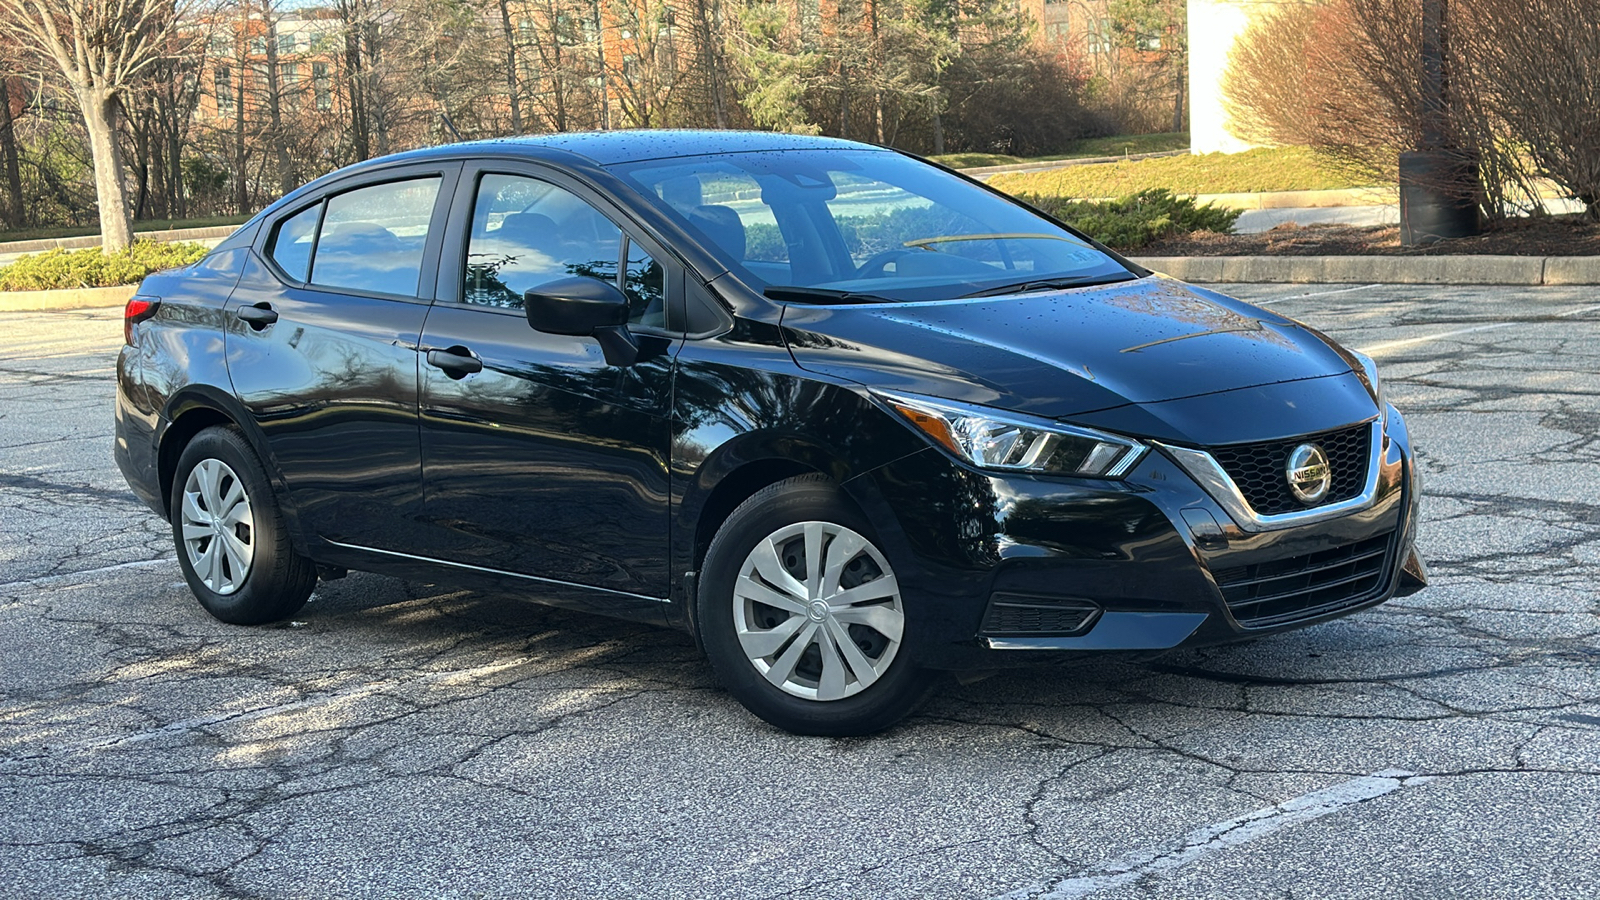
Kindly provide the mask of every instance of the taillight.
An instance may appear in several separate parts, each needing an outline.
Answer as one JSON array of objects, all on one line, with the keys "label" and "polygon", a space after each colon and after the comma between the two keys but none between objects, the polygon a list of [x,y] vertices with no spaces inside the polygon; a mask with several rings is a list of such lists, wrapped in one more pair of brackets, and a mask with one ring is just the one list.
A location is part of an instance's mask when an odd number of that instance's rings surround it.
[{"label": "taillight", "polygon": [[129,346],[133,345],[132,335],[134,324],[144,321],[154,316],[160,304],[160,299],[155,297],[135,295],[126,304],[124,315],[124,331],[125,341]]}]

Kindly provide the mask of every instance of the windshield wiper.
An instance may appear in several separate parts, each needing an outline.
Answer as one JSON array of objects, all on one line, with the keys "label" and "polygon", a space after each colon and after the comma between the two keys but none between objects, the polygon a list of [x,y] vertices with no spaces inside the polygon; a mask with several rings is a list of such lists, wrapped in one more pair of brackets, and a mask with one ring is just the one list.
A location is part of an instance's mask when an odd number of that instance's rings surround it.
[{"label": "windshield wiper", "polygon": [[765,288],[762,293],[770,299],[781,301],[848,303],[877,303],[896,302],[892,298],[866,293],[809,287],[773,285]]},{"label": "windshield wiper", "polygon": [[1136,280],[1131,273],[1123,276],[1099,277],[1084,276],[1038,279],[1019,282],[986,289],[963,295],[959,299],[965,299],[1023,293],[1034,291],[1051,290],[1107,284]]}]

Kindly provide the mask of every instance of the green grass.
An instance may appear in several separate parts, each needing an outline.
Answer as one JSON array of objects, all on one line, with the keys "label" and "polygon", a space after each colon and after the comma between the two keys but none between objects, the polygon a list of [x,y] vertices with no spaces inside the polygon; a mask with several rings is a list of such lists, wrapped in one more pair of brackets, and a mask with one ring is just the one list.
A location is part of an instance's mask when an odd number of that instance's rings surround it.
[{"label": "green grass", "polygon": [[106,256],[99,247],[74,251],[58,249],[23,256],[7,266],[0,266],[0,291],[18,291],[106,287],[136,283],[152,272],[186,265],[202,259],[210,249],[196,243],[162,243],[137,240],[128,250]]},{"label": "green grass", "polygon": [[1035,173],[1005,173],[989,179],[989,185],[1009,193],[1072,198],[1099,198],[1120,197],[1152,189],[1166,189],[1183,195],[1246,192],[1343,189],[1373,186],[1349,176],[1323,168],[1308,149],[1301,148],[1257,149],[1239,154],[1204,154],[1071,167]]},{"label": "green grass", "polygon": [[928,157],[942,164],[954,168],[971,168],[1048,161],[1115,156],[1188,149],[1190,140],[1188,132],[1138,135],[1127,135],[1087,139],[1076,142],[1066,153],[1034,157],[1020,157],[1001,154],[981,153],[957,153]]},{"label": "green grass", "polygon": [[[180,229],[208,227],[243,224],[250,216],[224,216],[218,217],[166,220],[146,220],[134,222],[133,229],[135,233]],[[17,241],[99,235],[99,229],[97,225],[43,227],[10,231],[0,231],[0,243]]]}]

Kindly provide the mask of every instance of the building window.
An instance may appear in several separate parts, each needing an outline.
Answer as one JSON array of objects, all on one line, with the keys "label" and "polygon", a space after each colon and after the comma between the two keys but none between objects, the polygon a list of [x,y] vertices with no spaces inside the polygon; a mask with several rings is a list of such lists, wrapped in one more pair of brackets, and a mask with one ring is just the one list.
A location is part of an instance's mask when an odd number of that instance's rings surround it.
[{"label": "building window", "polygon": [[216,68],[214,76],[215,92],[218,110],[222,112],[231,112],[235,107],[236,99],[233,92],[233,81],[231,68],[226,66],[220,66]]},{"label": "building window", "polygon": [[277,37],[277,52],[281,55],[293,54],[296,49],[296,39],[294,34],[279,34]]},{"label": "building window", "polygon": [[1086,41],[1088,52],[1092,55],[1111,55],[1113,48],[1113,32],[1110,18],[1102,18],[1097,20],[1091,20],[1088,24],[1089,28]]},{"label": "building window", "polygon": [[314,62],[312,76],[315,107],[319,110],[328,110],[332,108],[329,70],[326,62]]}]

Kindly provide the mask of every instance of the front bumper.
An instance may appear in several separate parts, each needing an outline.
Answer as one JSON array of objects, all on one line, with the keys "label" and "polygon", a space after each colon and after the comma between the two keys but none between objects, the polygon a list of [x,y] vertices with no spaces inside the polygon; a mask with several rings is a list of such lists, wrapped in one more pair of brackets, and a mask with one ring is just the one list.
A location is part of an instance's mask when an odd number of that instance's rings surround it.
[{"label": "front bumper", "polygon": [[[1420,489],[1404,419],[1391,407],[1379,448],[1376,483],[1361,507],[1303,525],[1240,523],[1172,457],[1152,450],[1123,482],[1081,482],[987,473],[962,466],[932,449],[877,469],[852,491],[880,527],[913,613],[909,645],[924,665],[935,668],[990,668],[1043,662],[1054,655],[1090,651],[1156,651],[1239,640],[1299,627],[1369,608],[1426,584],[1426,573],[1414,548]],[[1302,582],[1308,588],[1287,598],[1262,601]]]}]

